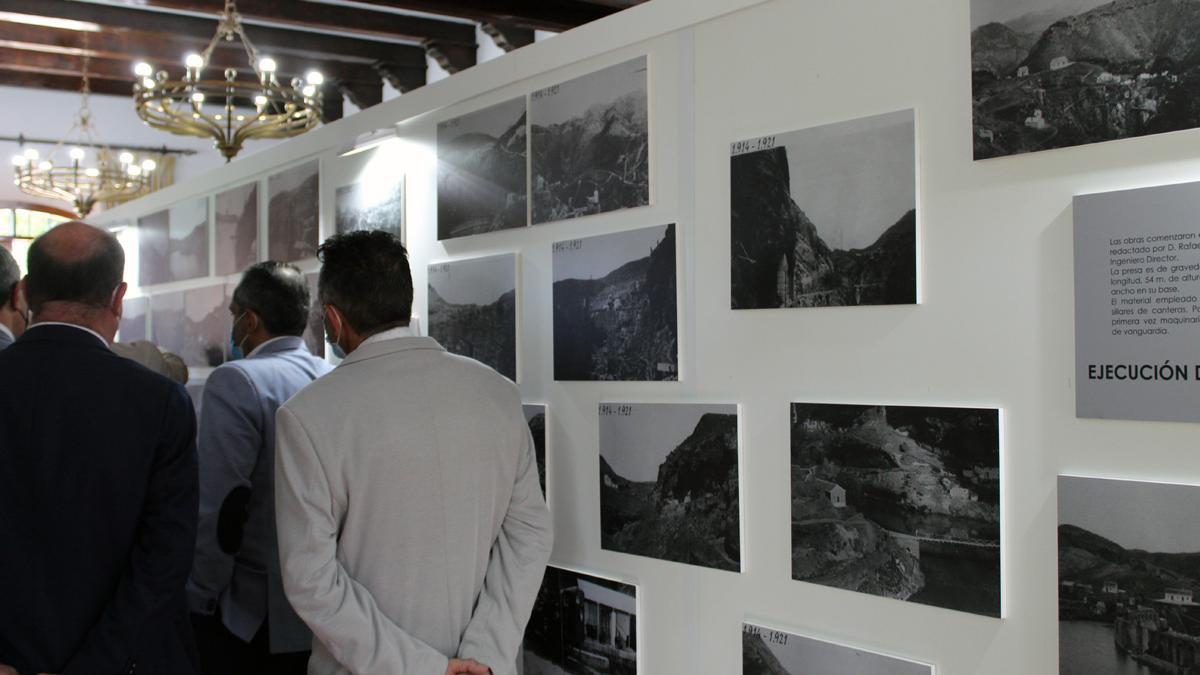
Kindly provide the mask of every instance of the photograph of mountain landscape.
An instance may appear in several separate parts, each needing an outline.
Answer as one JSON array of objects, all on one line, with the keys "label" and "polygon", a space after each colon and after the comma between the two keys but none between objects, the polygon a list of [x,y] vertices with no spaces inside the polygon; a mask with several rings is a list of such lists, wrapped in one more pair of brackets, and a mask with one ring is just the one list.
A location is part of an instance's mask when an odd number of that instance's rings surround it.
[{"label": "photograph of mountain landscape", "polygon": [[527,226],[527,155],[526,100],[524,96],[439,123],[437,130],[438,178],[437,204],[439,240]]},{"label": "photograph of mountain landscape", "polygon": [[637,589],[632,585],[548,565],[528,623],[522,648],[523,675],[638,675]]},{"label": "photograph of mountain landscape", "polygon": [[544,496],[547,496],[546,470],[546,404],[523,404],[523,410],[534,442],[539,480]]},{"label": "photograph of mountain landscape", "polygon": [[739,441],[737,405],[727,404],[632,404],[602,403],[599,407],[600,497],[601,540],[602,549],[736,572],[741,572],[739,488]]},{"label": "photograph of mountain landscape", "polygon": [[373,178],[337,188],[335,194],[335,227],[337,233],[342,233],[361,230],[381,230],[391,233],[404,241],[404,186],[403,175],[393,180],[381,181]]},{"label": "photograph of mountain landscape", "polygon": [[797,580],[994,617],[1001,616],[1000,414],[993,409],[793,403],[791,412],[792,576]]},{"label": "photograph of mountain landscape", "polygon": [[147,324],[149,305],[149,300],[146,296],[137,298],[127,298],[123,300],[123,309],[119,327],[118,340],[125,343],[148,339]]},{"label": "photograph of mountain landscape", "polygon": [[530,106],[532,198],[532,223],[539,224],[646,205],[649,201],[649,148],[647,74],[647,57],[642,56],[532,93]]},{"label": "photograph of mountain landscape", "polygon": [[162,349],[180,356],[190,368],[216,367],[224,362],[231,322],[225,284],[155,295],[150,298],[152,340]]},{"label": "photograph of mountain landscape", "polygon": [[179,281],[209,276],[209,226],[208,201],[207,196],[173,205],[169,210],[168,225],[169,240],[168,247],[168,271],[171,281]]},{"label": "photograph of mountain landscape", "polygon": [[910,304],[917,303],[915,114],[908,110],[734,143],[731,147],[731,308],[738,309]]},{"label": "photograph of mountain landscape", "polygon": [[319,160],[314,160],[272,175],[268,179],[268,259],[286,262],[293,262],[314,257],[319,243]]},{"label": "photograph of mountain landscape", "polygon": [[223,276],[238,274],[257,261],[258,225],[258,182],[254,181],[218,194],[215,198],[216,244],[216,275]]},{"label": "photograph of mountain landscape", "polygon": [[1189,675],[1200,671],[1200,542],[1200,486],[1067,476],[1058,476],[1059,671],[1061,675]]},{"label": "photograph of mountain landscape", "polygon": [[772,629],[745,622],[742,637],[742,675],[933,675],[932,666]]},{"label": "photograph of mountain landscape", "polygon": [[318,301],[318,287],[319,273],[313,272],[304,275],[309,289],[311,306],[309,315],[308,326],[302,337],[309,350],[313,355],[323,358],[325,357],[325,337],[323,316],[323,308]]},{"label": "photograph of mountain landscape", "polygon": [[515,382],[517,378],[516,309],[516,254],[502,255],[429,265],[428,270],[428,335],[436,340],[450,352],[475,359],[491,367]]},{"label": "photograph of mountain landscape", "polygon": [[587,380],[660,381],[678,379],[678,349],[675,224],[553,243],[553,339],[554,379],[558,381]]},{"label": "photograph of mountain landscape", "polygon": [[162,210],[139,218],[137,222],[138,232],[139,270],[138,285],[143,286],[165,283],[171,281],[168,263],[170,238],[169,233],[169,210]]},{"label": "photograph of mountain landscape", "polygon": [[973,147],[976,160],[1195,128],[1200,122],[1200,2],[1184,0],[971,0],[972,83],[974,120]]}]

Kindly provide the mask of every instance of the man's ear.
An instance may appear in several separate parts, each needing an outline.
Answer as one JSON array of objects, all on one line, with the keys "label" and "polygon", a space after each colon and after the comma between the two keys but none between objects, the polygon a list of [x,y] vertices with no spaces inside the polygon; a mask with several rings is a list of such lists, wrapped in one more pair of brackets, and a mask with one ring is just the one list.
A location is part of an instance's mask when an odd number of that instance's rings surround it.
[{"label": "man's ear", "polygon": [[123,282],[117,287],[114,293],[110,309],[114,315],[121,318],[123,310],[123,299],[128,289],[127,283]]},{"label": "man's ear", "polygon": [[12,307],[18,311],[21,311],[21,304],[18,303],[18,300],[28,308],[26,291],[27,277],[23,277],[14,285],[13,296],[10,300]]}]

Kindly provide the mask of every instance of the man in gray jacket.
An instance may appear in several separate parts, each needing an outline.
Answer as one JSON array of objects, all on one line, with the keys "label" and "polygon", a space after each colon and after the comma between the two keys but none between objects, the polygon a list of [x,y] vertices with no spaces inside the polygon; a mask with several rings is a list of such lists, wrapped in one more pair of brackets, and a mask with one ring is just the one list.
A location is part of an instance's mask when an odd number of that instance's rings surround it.
[{"label": "man in gray jacket", "polygon": [[290,606],[283,592],[275,526],[274,500],[275,412],[288,398],[333,368],[309,352],[302,338],[310,312],[310,295],[304,276],[293,265],[263,261],[246,269],[230,302],[232,347],[247,354],[215,369],[205,383],[199,424],[200,514],[195,560],[187,588],[204,675],[299,675],[305,673],[312,636]]},{"label": "man in gray jacket", "polygon": [[533,445],[515,385],[484,364],[448,353],[432,339],[413,336],[408,327],[412,300],[412,282],[406,251],[395,236],[376,231],[336,235],[320,247],[319,297],[330,342],[349,356],[331,373],[299,393],[279,410],[276,473],[276,511],[285,590],[293,606],[315,634],[309,675],[438,675],[459,673],[513,675],[517,653],[552,547],[551,522],[538,481]]},{"label": "man in gray jacket", "polygon": [[21,336],[31,321],[30,314],[25,301],[19,266],[10,252],[0,245],[0,349],[6,348]]}]

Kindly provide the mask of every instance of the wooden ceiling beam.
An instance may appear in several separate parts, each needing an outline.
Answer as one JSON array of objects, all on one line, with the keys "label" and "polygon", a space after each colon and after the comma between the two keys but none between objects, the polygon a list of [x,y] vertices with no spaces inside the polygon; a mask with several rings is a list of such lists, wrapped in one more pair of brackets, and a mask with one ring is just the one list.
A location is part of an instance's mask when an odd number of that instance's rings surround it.
[{"label": "wooden ceiling beam", "polygon": [[[0,69],[0,86],[7,86],[76,92],[80,91],[80,77],[76,75],[72,76]],[[119,96],[125,98],[132,98],[132,82],[100,79],[91,82],[90,86],[92,94]]]},{"label": "wooden ceiling beam", "polygon": [[497,45],[507,53],[533,43],[535,39],[535,29],[499,23],[481,23],[481,29],[490,36]]}]

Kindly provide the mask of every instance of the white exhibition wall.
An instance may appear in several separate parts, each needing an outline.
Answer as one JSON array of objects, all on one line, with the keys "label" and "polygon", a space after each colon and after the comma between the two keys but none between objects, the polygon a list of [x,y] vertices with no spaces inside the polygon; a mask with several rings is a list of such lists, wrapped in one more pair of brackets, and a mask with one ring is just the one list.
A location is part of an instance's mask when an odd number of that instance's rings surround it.
[{"label": "white exhibition wall", "polygon": [[[1200,179],[1200,130],[980,162],[971,159],[970,3],[942,1],[656,0],[506,56],[100,216],[96,223],[115,226],[190,197],[214,193],[314,156],[322,157],[322,232],[331,232],[334,189],[355,179],[407,181],[407,231],[417,292],[415,314],[424,315],[427,263],[509,252],[519,253],[521,388],[527,401],[549,404],[549,489],[557,536],[553,562],[638,584],[641,673],[740,673],[741,627],[745,620],[934,664],[940,675],[1048,674],[1057,672],[1056,477],[1059,473],[1200,483],[1193,425],[1075,419],[1074,415],[1071,199],[1077,194]],[[790,401],[994,407],[1002,409],[1004,619],[994,619],[791,581],[789,411]],[[735,311],[729,310],[729,143],[738,140],[906,108],[917,110],[921,306]],[[652,179],[650,207],[439,243],[436,239],[436,122],[643,54],[650,56]],[[600,550],[597,404],[602,401],[740,403],[744,573],[737,575]],[[681,381],[674,383],[561,383],[551,381],[551,242],[672,222],[679,223]],[[369,153],[338,157],[360,134],[398,123],[400,139]]]}]

